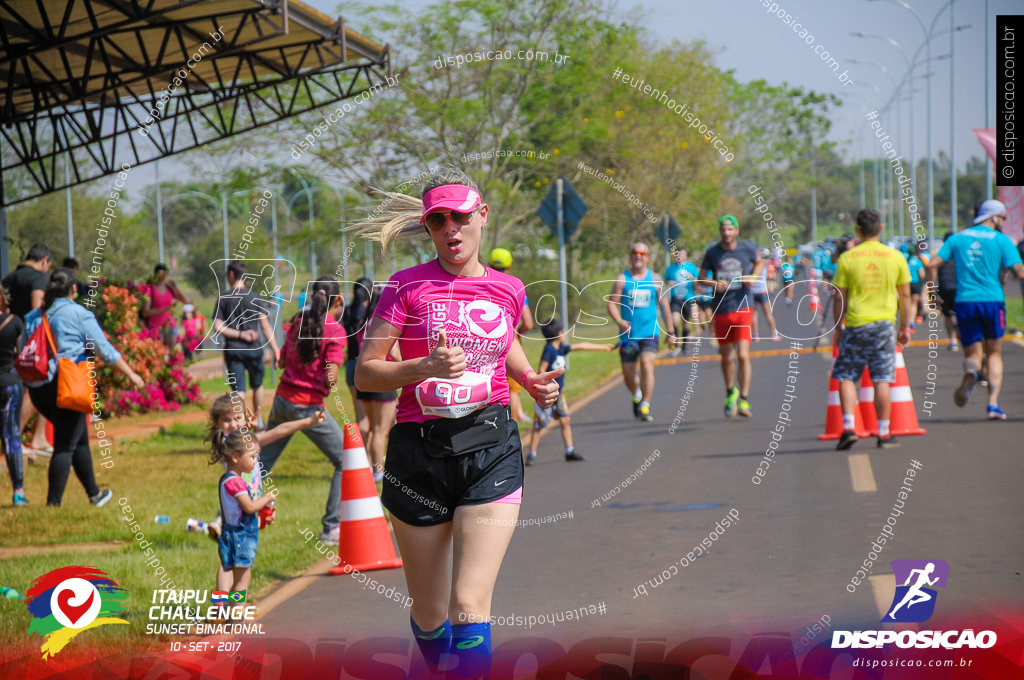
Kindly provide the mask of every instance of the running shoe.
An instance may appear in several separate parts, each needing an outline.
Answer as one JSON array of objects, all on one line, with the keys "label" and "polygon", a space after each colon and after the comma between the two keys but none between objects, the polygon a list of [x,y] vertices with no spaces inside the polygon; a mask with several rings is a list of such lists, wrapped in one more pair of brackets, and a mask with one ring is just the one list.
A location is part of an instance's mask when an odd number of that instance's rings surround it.
[{"label": "running shoe", "polygon": [[322,532],[320,536],[320,541],[326,545],[338,545],[340,538],[340,527],[336,526],[328,532]]},{"label": "running shoe", "polygon": [[954,393],[954,403],[959,407],[964,407],[967,403],[970,394],[977,382],[977,374],[970,372],[964,374],[961,385]]},{"label": "running shoe", "polygon": [[12,501],[14,506],[23,506],[28,505],[28,501],[25,493],[21,492],[22,493],[14,492]]},{"label": "running shoe", "polygon": [[987,404],[987,416],[989,420],[1007,420],[1007,413],[1001,409],[998,404]]},{"label": "running shoe", "polygon": [[739,397],[739,391],[737,387],[734,387],[729,390],[728,395],[725,401],[724,410],[726,417],[732,417],[736,415],[737,411],[737,404]]},{"label": "running shoe", "polygon": [[649,405],[645,403],[641,403],[639,411],[640,411],[640,419],[644,422],[653,422],[653,417],[651,413],[651,410]]},{"label": "running shoe", "polygon": [[633,414],[635,418],[640,418],[640,402],[635,400],[632,403]]},{"label": "running shoe", "polygon": [[955,342],[950,342],[948,346],[948,350],[951,352],[959,352],[960,348],[959,343],[954,341]]},{"label": "running shoe", "polygon": [[898,448],[900,445],[899,441],[893,436],[877,437],[877,448],[882,449],[891,449]]},{"label": "running shoe", "polygon": [[852,447],[852,445],[858,441],[858,437],[854,431],[850,430],[844,430],[842,433],[835,450],[846,450]]},{"label": "running shoe", "polygon": [[568,462],[583,461],[586,459],[574,449],[573,451],[565,453],[565,460]]},{"label": "running shoe", "polygon": [[107,503],[112,497],[112,491],[108,489],[105,489],[95,496],[90,498],[90,503],[97,507],[101,507]]},{"label": "running shoe", "polygon": [[527,455],[525,461],[525,466],[532,466],[536,463],[537,456],[536,452],[530,451]]},{"label": "running shoe", "polygon": [[741,397],[738,401],[738,415],[745,417],[751,417],[751,413],[749,401]]}]

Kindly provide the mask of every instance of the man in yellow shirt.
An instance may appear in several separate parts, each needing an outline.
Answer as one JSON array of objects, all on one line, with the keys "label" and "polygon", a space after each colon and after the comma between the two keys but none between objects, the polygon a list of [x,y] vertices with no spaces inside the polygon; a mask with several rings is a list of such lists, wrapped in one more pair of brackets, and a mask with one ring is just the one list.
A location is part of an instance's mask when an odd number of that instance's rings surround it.
[{"label": "man in yellow shirt", "polygon": [[909,325],[912,318],[909,268],[901,253],[879,242],[882,226],[880,214],[876,210],[863,209],[856,214],[857,230],[861,243],[840,256],[833,282],[836,288],[834,313],[836,324],[833,341],[839,348],[832,370],[832,377],[840,382],[840,401],[843,414],[843,431],[837,446],[838,450],[847,450],[858,440],[855,430],[855,410],[858,406],[858,382],[866,365],[874,385],[875,405],[878,421],[878,448],[888,449],[900,445],[890,434],[890,418],[891,404],[889,385],[895,378],[895,360],[894,331],[898,305],[900,325],[898,342],[904,346],[910,343]]}]

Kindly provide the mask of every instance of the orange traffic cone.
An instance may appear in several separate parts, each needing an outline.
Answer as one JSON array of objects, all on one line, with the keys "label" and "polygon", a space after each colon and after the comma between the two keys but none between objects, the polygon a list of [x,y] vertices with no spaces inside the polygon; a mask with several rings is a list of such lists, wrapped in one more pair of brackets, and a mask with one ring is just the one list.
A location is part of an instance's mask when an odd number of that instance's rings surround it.
[{"label": "orange traffic cone", "polygon": [[358,425],[347,423],[344,427],[341,515],[339,547],[340,566],[330,569],[331,574],[347,574],[354,570],[362,571],[402,567],[402,561],[397,555],[386,522]]},{"label": "orange traffic cone", "polygon": [[895,382],[890,388],[892,403],[890,431],[892,435],[923,435],[927,431],[920,427],[913,398],[903,354],[901,346],[896,345],[896,363]]},{"label": "orange traffic cone", "polygon": [[[825,432],[818,436],[818,440],[831,440],[840,438],[843,428],[843,416],[839,394],[839,381],[831,376],[838,350],[837,345],[833,344],[833,358],[830,370],[830,379],[826,415]],[[860,409],[855,409],[855,431],[858,437],[867,437],[868,433],[864,426]]]},{"label": "orange traffic cone", "polygon": [[809,283],[809,288],[810,302],[809,309],[813,312],[817,312],[821,310],[821,306],[818,288],[816,280],[812,278]]},{"label": "orange traffic cone", "polygon": [[858,411],[864,423],[866,429],[870,435],[877,436],[878,430],[878,423],[876,411],[874,403],[874,386],[868,368],[866,367],[862,376],[861,385],[859,390],[858,405]]}]

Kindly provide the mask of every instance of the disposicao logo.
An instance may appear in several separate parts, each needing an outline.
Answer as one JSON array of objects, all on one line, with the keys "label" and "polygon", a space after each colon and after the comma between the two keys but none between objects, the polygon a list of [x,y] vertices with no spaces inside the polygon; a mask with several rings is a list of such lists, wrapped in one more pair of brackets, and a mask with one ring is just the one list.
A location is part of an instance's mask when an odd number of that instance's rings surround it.
[{"label": "disposicao logo", "polygon": [[26,594],[27,606],[30,614],[34,617],[27,630],[44,638],[41,649],[44,660],[57,654],[76,636],[85,630],[108,624],[129,624],[126,620],[116,617],[122,612],[122,602],[129,594],[104,572],[91,567],[69,566],[53,570],[37,578]]},{"label": "disposicao logo", "polygon": [[[946,561],[937,559],[919,560],[895,560],[891,562],[897,584],[892,603],[880,623],[916,623],[925,621],[933,615],[938,593],[933,587],[946,588],[950,568]],[[900,648],[990,648],[997,642],[995,631],[986,630],[975,633],[970,629],[961,631],[911,630],[897,631],[893,630],[833,631],[831,648],[879,648],[891,643]]]},{"label": "disposicao logo", "polygon": [[922,622],[931,617],[934,612],[938,592],[929,586],[946,587],[949,571],[949,564],[943,560],[933,560],[895,560],[891,562],[894,572],[897,585],[890,609],[880,622]]}]

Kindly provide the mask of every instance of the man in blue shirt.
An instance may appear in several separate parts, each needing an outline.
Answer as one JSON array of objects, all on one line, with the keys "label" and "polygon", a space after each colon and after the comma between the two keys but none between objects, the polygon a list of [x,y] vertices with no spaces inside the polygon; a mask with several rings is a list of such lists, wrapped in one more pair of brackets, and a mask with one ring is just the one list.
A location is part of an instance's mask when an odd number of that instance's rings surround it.
[{"label": "man in blue shirt", "polygon": [[666,285],[670,286],[670,307],[675,327],[676,345],[673,349],[672,356],[679,356],[681,351],[679,344],[680,338],[684,340],[690,335],[690,323],[696,321],[696,307],[693,281],[698,278],[699,272],[695,264],[688,261],[688,253],[686,248],[677,248],[674,253],[674,262],[667,267],[664,276]]},{"label": "man in blue shirt", "polygon": [[1001,356],[1001,340],[1005,330],[1005,300],[1001,278],[1002,268],[1010,269],[1020,279],[1024,279],[1024,265],[1011,239],[999,231],[1006,219],[1006,207],[998,200],[986,200],[981,204],[973,226],[948,238],[928,267],[928,280],[934,280],[938,269],[946,262],[954,263],[957,282],[955,308],[961,344],[965,353],[965,375],[954,396],[955,403],[961,407],[965,406],[971,391],[977,383],[983,353],[987,358],[989,400],[986,412],[990,420],[1006,420],[1006,413],[997,405],[1003,374],[1003,364]]}]

